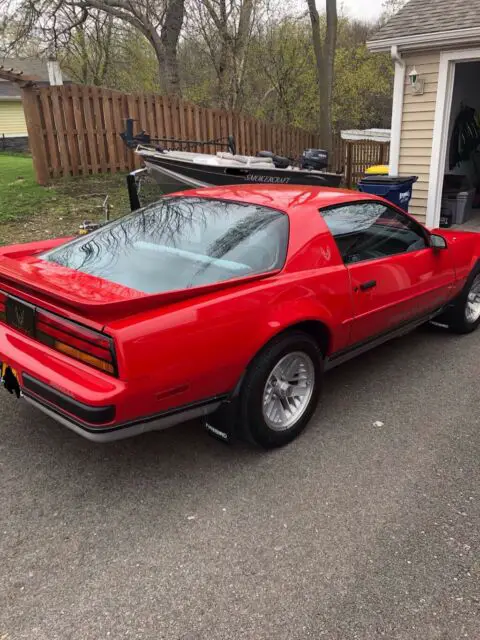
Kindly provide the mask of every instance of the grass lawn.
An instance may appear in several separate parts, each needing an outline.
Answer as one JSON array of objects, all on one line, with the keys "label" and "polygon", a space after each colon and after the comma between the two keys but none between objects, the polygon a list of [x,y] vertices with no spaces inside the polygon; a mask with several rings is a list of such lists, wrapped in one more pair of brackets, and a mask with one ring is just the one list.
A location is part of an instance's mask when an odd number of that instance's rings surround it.
[{"label": "grass lawn", "polygon": [[104,215],[100,205],[108,194],[112,217],[117,217],[129,211],[126,177],[124,173],[65,178],[54,181],[47,187],[39,186],[35,181],[32,160],[27,156],[0,153],[0,245],[70,235],[76,233],[79,225],[85,220],[102,221]]},{"label": "grass lawn", "polygon": [[38,206],[44,206],[55,197],[55,190],[43,188],[35,183],[32,161],[29,157],[21,155],[8,155],[1,152],[0,157],[0,223],[31,213]]}]

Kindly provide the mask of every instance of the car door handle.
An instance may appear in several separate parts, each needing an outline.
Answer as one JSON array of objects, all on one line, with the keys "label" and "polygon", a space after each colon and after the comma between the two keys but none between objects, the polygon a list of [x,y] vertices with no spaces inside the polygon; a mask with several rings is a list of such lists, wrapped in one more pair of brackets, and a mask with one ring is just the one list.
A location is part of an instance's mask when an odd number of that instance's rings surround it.
[{"label": "car door handle", "polygon": [[371,280],[360,284],[360,287],[361,291],[366,291],[375,287],[377,283],[376,280]]}]

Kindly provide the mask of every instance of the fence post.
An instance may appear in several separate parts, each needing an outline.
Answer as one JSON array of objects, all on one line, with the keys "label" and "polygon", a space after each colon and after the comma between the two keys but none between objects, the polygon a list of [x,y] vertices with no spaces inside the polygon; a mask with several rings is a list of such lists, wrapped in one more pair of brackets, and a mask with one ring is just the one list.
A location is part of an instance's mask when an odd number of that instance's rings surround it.
[{"label": "fence post", "polygon": [[385,143],[380,143],[379,166],[380,165],[384,165],[386,162],[386,152],[387,148]]},{"label": "fence post", "polygon": [[348,189],[352,189],[352,152],[353,144],[350,142],[346,142],[346,171],[345,175],[346,185]]},{"label": "fence post", "polygon": [[41,185],[46,185],[50,179],[44,143],[39,105],[34,87],[30,86],[21,86],[23,105],[29,141],[29,145],[32,156],[35,173],[37,182]]}]

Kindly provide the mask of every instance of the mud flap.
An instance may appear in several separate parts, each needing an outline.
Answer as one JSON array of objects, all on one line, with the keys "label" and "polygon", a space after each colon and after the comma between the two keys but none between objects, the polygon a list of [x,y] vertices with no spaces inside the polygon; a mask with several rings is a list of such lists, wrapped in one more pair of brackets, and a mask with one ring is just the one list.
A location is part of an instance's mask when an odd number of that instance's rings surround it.
[{"label": "mud flap", "polygon": [[238,438],[237,428],[239,411],[238,401],[235,397],[226,401],[212,414],[206,416],[204,424],[207,433],[213,437],[227,444],[233,444]]}]

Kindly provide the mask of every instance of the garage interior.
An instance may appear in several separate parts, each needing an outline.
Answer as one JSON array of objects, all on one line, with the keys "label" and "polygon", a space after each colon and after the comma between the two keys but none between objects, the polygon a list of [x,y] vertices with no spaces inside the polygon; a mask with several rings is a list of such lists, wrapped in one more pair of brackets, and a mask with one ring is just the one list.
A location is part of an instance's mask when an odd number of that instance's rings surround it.
[{"label": "garage interior", "polygon": [[480,231],[480,67],[480,61],[456,62],[449,128],[441,207],[440,226],[447,227],[467,226]]}]

